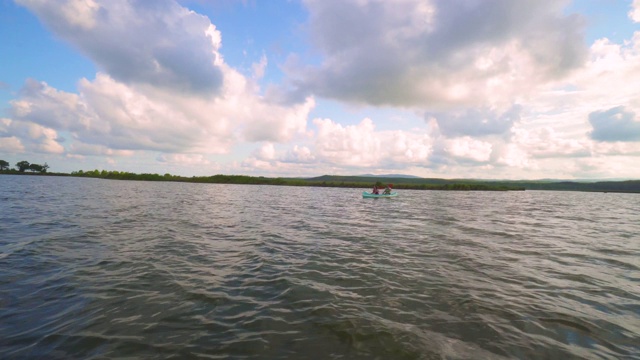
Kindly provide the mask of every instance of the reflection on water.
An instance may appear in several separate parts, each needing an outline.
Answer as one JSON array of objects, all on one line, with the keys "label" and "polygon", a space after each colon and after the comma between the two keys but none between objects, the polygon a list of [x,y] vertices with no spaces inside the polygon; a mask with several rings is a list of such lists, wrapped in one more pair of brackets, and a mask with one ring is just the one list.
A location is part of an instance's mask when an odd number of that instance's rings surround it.
[{"label": "reflection on water", "polygon": [[639,199],[637,195],[560,192],[471,192],[403,191],[394,199],[361,199],[361,189],[308,188],[112,181],[108,180],[0,175],[0,358],[176,357],[239,358],[459,359],[505,358],[638,358],[640,339],[640,251]]}]

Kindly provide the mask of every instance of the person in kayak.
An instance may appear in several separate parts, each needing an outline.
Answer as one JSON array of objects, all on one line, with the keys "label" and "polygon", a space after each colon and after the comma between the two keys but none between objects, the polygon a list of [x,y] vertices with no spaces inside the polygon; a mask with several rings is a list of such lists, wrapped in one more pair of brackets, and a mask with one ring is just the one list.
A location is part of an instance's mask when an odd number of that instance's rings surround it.
[{"label": "person in kayak", "polygon": [[379,194],[379,190],[377,186],[378,185],[374,185],[373,189],[371,193],[374,194],[378,195]]},{"label": "person in kayak", "polygon": [[383,195],[389,195],[391,192],[391,184],[388,184],[385,189],[383,193]]}]

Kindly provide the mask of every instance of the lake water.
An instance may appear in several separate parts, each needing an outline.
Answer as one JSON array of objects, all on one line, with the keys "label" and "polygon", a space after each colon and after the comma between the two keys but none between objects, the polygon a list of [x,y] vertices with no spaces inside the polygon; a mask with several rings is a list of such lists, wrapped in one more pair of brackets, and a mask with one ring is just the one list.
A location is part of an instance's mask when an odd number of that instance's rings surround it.
[{"label": "lake water", "polygon": [[115,181],[94,179],[0,175],[0,359],[142,358],[285,359],[563,359],[640,358],[640,195],[541,191],[498,192],[399,191],[399,197],[388,199],[362,199],[362,189],[319,188]]}]

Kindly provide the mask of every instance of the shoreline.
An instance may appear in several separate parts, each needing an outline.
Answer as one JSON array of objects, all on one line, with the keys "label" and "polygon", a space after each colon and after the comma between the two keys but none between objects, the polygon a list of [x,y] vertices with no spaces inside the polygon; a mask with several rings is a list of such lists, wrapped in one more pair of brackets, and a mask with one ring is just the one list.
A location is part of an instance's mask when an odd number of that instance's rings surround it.
[{"label": "shoreline", "polygon": [[274,178],[259,176],[235,175],[219,175],[194,177],[186,177],[168,174],[140,174],[125,172],[98,170],[63,173],[45,172],[47,173],[20,172],[16,170],[2,170],[0,175],[44,176],[95,178],[111,180],[152,181],[199,183],[254,185],[292,186],[326,187],[369,189],[375,184],[383,186],[388,183],[394,184],[394,190],[432,190],[455,191],[516,191],[537,190],[618,193],[635,194],[640,193],[640,180],[585,182],[561,181],[557,182],[517,180],[511,181],[454,180],[431,178],[405,178],[342,176],[331,176],[327,175],[314,178]]},{"label": "shoreline", "polygon": [[[372,187],[375,183],[380,181],[374,178],[369,182],[325,181],[316,181],[307,179],[291,178],[280,178],[258,177],[242,175],[218,175],[198,177],[186,177],[171,175],[123,173],[116,173],[110,172],[104,175],[90,172],[77,174],[59,173],[32,173],[13,171],[1,171],[0,175],[39,176],[68,177],[91,178],[110,180],[139,181],[183,182],[188,183],[223,184],[252,185],[291,186],[322,187],[347,188],[367,189]],[[460,182],[448,184],[407,184],[399,183],[394,179],[384,179],[397,182],[393,187],[396,190],[433,190],[456,191],[525,191],[524,187],[515,187],[495,186],[484,184],[471,184]]]}]

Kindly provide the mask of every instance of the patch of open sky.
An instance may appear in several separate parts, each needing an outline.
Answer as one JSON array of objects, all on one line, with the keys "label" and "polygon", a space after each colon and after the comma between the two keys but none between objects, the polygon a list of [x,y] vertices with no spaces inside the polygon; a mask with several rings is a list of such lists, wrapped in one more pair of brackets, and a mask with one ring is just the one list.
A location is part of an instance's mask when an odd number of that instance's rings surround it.
[{"label": "patch of open sky", "polygon": [[594,41],[605,37],[614,42],[621,43],[632,38],[634,31],[640,30],[640,24],[634,23],[628,16],[631,6],[632,0],[574,0],[565,10],[566,14],[580,13],[587,18],[586,38],[587,44],[591,45]]},{"label": "patch of open sky", "polygon": [[221,52],[227,63],[247,76],[251,76],[253,72],[252,65],[260,62],[263,55],[267,56],[268,63],[262,83],[280,83],[285,75],[279,69],[291,53],[306,53],[308,49],[305,39],[306,35],[302,24],[306,22],[308,13],[301,3],[297,1],[234,1],[212,2],[186,0],[180,2],[186,7],[196,12],[207,16],[221,33],[222,39],[222,45]]},{"label": "patch of open sky", "polygon": [[346,105],[337,101],[328,99],[316,98],[316,107],[310,112],[309,119],[321,118],[324,119],[330,119],[344,126],[355,125],[359,124],[363,119],[368,118],[372,120],[377,131],[405,129],[406,130],[417,127],[427,127],[423,117],[414,111],[395,108],[379,108],[368,106],[354,106]]},{"label": "patch of open sky", "polygon": [[43,81],[57,89],[68,92],[77,92],[77,80],[83,77],[93,79],[96,72],[95,66],[86,58],[62,41],[53,37],[50,32],[46,31],[35,16],[23,8],[10,1],[0,1],[0,55],[0,80],[7,85],[9,89],[1,89],[0,94],[0,101],[5,104],[23,87],[27,78],[32,78],[38,81]]},{"label": "patch of open sky", "polygon": [[9,101],[15,98],[15,94],[11,92],[10,84],[5,83],[0,80],[0,117],[9,117]]}]

